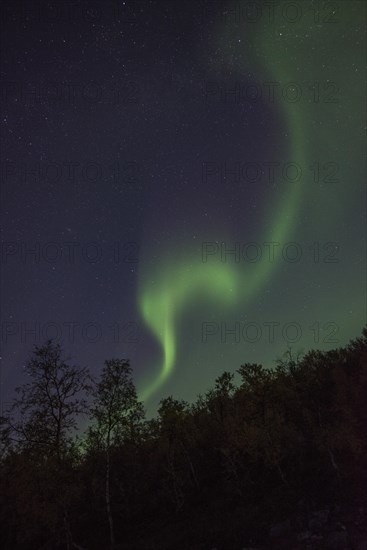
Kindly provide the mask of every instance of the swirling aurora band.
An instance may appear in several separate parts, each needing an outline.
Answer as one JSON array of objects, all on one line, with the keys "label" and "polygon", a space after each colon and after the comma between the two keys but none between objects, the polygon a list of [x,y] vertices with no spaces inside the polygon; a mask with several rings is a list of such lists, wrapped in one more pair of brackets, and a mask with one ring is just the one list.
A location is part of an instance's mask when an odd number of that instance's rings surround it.
[{"label": "swirling aurora band", "polygon": [[[270,277],[275,267],[275,263],[266,262],[259,264],[255,272],[247,277],[245,282],[239,276],[234,266],[226,263],[218,264],[200,263],[194,266],[190,265],[191,257],[172,266],[162,259],[160,266],[160,280],[154,284],[142,283],[139,293],[139,308],[145,323],[161,345],[163,357],[161,366],[156,377],[140,393],[141,400],[147,400],[162,386],[174,369],[177,349],[177,316],[199,295],[209,298],[212,296],[224,306],[229,306],[235,303],[239,298],[247,301],[255,296]],[[285,199],[280,206],[264,241],[283,242],[291,229],[301,201],[302,188],[300,184],[291,184]],[[288,104],[284,112],[287,119],[288,131],[293,138],[289,157],[302,165],[305,155],[300,109]],[[281,42],[278,42],[278,52],[273,44],[265,44],[267,48],[266,57],[272,66],[276,66],[276,60],[286,58]],[[290,81],[289,77],[285,78],[286,71],[282,74],[278,63],[277,80]]]},{"label": "swirling aurora band", "polygon": [[[188,256],[175,262],[169,261],[169,255],[162,255],[159,265],[159,276],[151,279],[145,274],[140,274],[138,294],[139,309],[145,323],[161,346],[162,352],[162,360],[160,368],[154,369],[155,377],[145,384],[140,394],[141,399],[147,400],[166,382],[174,368],[177,357],[177,328],[179,318],[199,296],[208,299],[212,297],[220,305],[227,308],[241,300],[241,305],[248,303],[255,298],[277,268],[277,263],[265,262],[259,263],[254,271],[247,274],[245,279],[239,275],[234,264],[220,263],[213,264],[200,262],[197,266],[192,264],[192,258]],[[323,77],[323,68],[314,62],[307,65],[306,61],[309,57],[310,41],[314,44],[315,54],[317,60],[317,48],[325,38],[316,28],[305,27],[288,33],[281,33],[274,29],[272,33],[263,32],[260,36],[257,58],[266,60],[266,66],[261,69],[257,68],[256,74],[263,73],[264,81],[274,80],[285,83],[297,81],[299,66],[303,68],[302,77],[309,81]],[[306,167],[306,157],[310,158],[311,153],[327,155],[327,126],[321,127],[316,135],[312,120],[307,119],[308,113],[301,103],[283,103],[283,116],[290,141],[286,157]],[[289,237],[297,222],[302,199],[308,196],[307,181],[302,183],[290,183],[287,190],[281,195],[278,206],[273,204],[264,217],[263,241],[283,243]],[[338,29],[333,27],[328,34],[331,42],[337,39]],[[349,14],[345,16],[353,20],[358,14]],[[309,38],[299,41],[300,33]],[[317,116],[329,116],[324,114],[317,111]],[[352,106],[348,103],[349,113]],[[224,39],[229,43],[228,36]]]}]

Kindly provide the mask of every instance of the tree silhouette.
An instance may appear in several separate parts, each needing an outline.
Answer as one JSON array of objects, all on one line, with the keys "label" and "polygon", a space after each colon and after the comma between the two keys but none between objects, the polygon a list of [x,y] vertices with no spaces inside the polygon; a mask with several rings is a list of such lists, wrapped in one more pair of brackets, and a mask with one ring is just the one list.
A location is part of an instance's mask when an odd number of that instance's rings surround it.
[{"label": "tree silhouette", "polygon": [[35,348],[34,355],[25,366],[25,374],[31,381],[16,388],[19,397],[14,400],[8,418],[12,430],[13,436],[19,444],[39,448],[48,454],[56,454],[59,459],[67,448],[72,431],[76,429],[78,416],[88,411],[86,396],[89,389],[89,375],[87,369],[68,365],[62,357],[62,351],[60,345],[49,340],[44,346]]},{"label": "tree silhouette", "polygon": [[105,469],[105,501],[109,528],[111,548],[115,545],[115,533],[111,502],[111,451],[113,446],[121,443],[127,438],[134,437],[144,416],[142,404],[138,402],[136,390],[132,379],[129,361],[118,359],[112,359],[105,362],[100,379],[93,390],[94,400],[91,410],[92,425],[88,435],[90,444],[98,443],[105,453],[106,460]]},{"label": "tree silhouette", "polygon": [[[30,512],[36,519],[42,506],[41,498],[49,499],[54,516],[50,516],[46,522],[51,531],[62,523],[67,549],[73,545],[68,509],[68,502],[70,498],[70,472],[73,447],[72,435],[77,427],[78,415],[87,412],[87,394],[90,388],[88,370],[69,364],[63,359],[60,345],[49,340],[44,346],[36,347],[32,357],[25,366],[25,375],[31,380],[16,389],[18,396],[14,401],[7,417],[11,437],[21,451],[16,464],[20,467],[19,482],[32,485],[38,482],[43,484],[43,495]],[[20,497],[24,496],[24,485]]]}]

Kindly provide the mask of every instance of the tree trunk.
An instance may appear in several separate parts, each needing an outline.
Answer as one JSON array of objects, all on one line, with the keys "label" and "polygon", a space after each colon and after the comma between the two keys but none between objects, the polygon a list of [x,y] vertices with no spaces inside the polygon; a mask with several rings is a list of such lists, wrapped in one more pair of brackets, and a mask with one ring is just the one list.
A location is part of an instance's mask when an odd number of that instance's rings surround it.
[{"label": "tree trunk", "polygon": [[110,492],[110,439],[108,435],[107,447],[106,460],[106,482],[105,493],[106,507],[109,525],[110,537],[111,548],[113,548],[115,544],[114,528],[112,515],[111,511]]},{"label": "tree trunk", "polygon": [[67,514],[65,507],[64,508],[64,514],[63,518],[65,534],[65,538],[66,546],[67,550],[71,550],[72,539],[70,531],[70,527],[68,519]]},{"label": "tree trunk", "polygon": [[185,454],[187,460],[190,467],[191,472],[193,480],[195,484],[198,489],[200,488],[199,482],[190,456],[188,451],[187,451],[186,447],[182,441],[180,441],[182,448]]}]

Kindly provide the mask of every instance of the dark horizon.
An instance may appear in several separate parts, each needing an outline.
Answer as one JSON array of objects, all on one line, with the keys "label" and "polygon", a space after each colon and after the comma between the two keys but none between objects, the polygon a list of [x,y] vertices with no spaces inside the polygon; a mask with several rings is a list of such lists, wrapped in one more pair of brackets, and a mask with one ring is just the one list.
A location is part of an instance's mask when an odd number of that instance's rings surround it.
[{"label": "dark horizon", "polygon": [[[155,419],[146,420],[143,406],[138,400],[129,362],[119,359],[106,360],[99,380],[91,380],[86,369],[64,363],[60,346],[51,342],[35,350],[26,365],[27,382],[20,389],[10,412],[0,419],[0,497],[1,545],[7,549],[70,548],[124,550],[161,550],[242,549],[244,544],[260,550],[294,548],[298,550],[359,550],[367,542],[366,470],[367,327],[345,347],[325,352],[314,350],[301,359],[288,352],[274,370],[268,370],[257,364],[245,363],[237,371],[240,379],[235,383],[233,372],[223,371],[208,391],[191,404],[171,396],[161,400]],[[80,415],[89,419],[81,434],[77,429]]]}]

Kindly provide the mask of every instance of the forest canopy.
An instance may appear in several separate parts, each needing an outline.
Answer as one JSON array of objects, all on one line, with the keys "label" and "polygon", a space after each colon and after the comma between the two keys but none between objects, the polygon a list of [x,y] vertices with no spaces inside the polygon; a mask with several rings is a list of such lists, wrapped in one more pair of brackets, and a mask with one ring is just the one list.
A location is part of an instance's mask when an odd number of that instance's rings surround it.
[{"label": "forest canopy", "polygon": [[[0,493],[1,547],[5,549],[91,549],[115,548],[136,550],[161,549],[238,549],[248,546],[260,548],[354,548],[355,541],[366,535],[365,512],[367,407],[367,329],[345,347],[325,352],[315,350],[296,358],[289,349],[271,371],[260,364],[243,363],[238,369],[239,382],[235,383],[234,373],[226,371],[214,381],[213,387],[191,404],[171,396],[161,400],[156,417],[147,420],[143,405],[138,399],[129,359],[107,359],[98,379],[92,379],[89,371],[65,360],[61,347],[52,341],[35,348],[25,368],[26,382],[18,388],[11,407],[1,418]],[[356,511],[362,515],[349,526],[348,517]],[[325,535],[323,525],[329,526]]]}]

